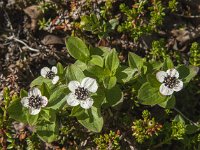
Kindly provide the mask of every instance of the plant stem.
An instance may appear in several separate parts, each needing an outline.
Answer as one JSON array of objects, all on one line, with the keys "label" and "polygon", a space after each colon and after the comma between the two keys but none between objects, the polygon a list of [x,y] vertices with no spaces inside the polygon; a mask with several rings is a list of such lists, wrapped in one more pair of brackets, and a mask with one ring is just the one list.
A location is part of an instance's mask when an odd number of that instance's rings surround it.
[{"label": "plant stem", "polygon": [[196,126],[199,126],[197,124],[184,115],[181,111],[174,107],[173,109],[177,112],[184,118],[192,124]]},{"label": "plant stem", "polygon": [[22,44],[28,49],[35,52],[39,52],[39,50],[37,49],[32,48],[26,44],[26,43],[21,40],[16,38],[17,37],[11,36],[10,37],[6,37],[7,39],[12,40],[13,40]]}]

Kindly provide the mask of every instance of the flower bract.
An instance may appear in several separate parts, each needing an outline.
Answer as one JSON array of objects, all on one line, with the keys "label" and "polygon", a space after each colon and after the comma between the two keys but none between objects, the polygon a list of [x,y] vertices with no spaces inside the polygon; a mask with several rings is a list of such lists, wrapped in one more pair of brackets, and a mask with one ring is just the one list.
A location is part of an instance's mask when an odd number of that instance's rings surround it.
[{"label": "flower bract", "polygon": [[37,88],[33,88],[29,90],[28,95],[27,97],[23,97],[21,101],[22,105],[27,108],[29,108],[29,112],[31,115],[35,115],[39,113],[41,111],[41,107],[45,107],[47,105],[48,101],[47,97],[41,95],[41,93],[39,89]]},{"label": "flower bract", "polygon": [[68,87],[71,92],[71,93],[68,94],[66,98],[67,100],[68,105],[72,106],[76,106],[80,104],[81,107],[85,109],[87,109],[91,108],[94,102],[91,96],[90,95],[91,93],[95,93],[97,91],[98,87],[96,80],[92,78],[88,77],[85,77],[81,82],[81,83],[77,81],[70,81],[68,85]]},{"label": "flower bract", "polygon": [[180,91],[183,87],[183,82],[179,79],[177,78],[179,78],[179,74],[177,70],[175,69],[169,69],[165,72],[166,71],[161,71],[157,72],[156,77],[158,81],[162,83],[159,89],[160,93],[163,95],[169,95],[173,94],[174,91]]},{"label": "flower bract", "polygon": [[51,79],[53,84],[56,84],[58,82],[59,78],[60,77],[56,75],[57,73],[57,67],[53,66],[51,69],[47,67],[42,68],[41,71],[41,76],[43,76],[45,78]]}]

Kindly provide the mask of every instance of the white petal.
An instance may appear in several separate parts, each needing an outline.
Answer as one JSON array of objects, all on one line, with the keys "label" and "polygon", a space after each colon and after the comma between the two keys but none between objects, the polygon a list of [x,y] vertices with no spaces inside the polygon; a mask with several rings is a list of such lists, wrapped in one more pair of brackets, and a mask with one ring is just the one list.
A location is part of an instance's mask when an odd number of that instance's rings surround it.
[{"label": "white petal", "polygon": [[21,101],[21,104],[25,107],[29,107],[29,97],[23,97]]},{"label": "white petal", "polygon": [[37,96],[37,95],[41,96],[41,93],[39,89],[34,87],[35,88],[31,88],[28,93],[28,97],[31,97],[33,94],[33,96]]},{"label": "white petal", "polygon": [[173,93],[173,89],[168,88],[168,87],[163,84],[162,84],[159,89],[159,90],[161,94],[166,96],[167,95],[171,95]]},{"label": "white petal", "polygon": [[53,84],[56,84],[58,82],[59,78],[59,76],[55,76],[52,81]]},{"label": "white petal", "polygon": [[40,98],[42,99],[41,104],[42,102],[42,107],[44,107],[48,104],[48,100],[46,96],[41,96]]},{"label": "white petal", "polygon": [[85,109],[87,109],[91,108],[94,102],[92,98],[88,98],[88,99],[80,101],[80,106]]},{"label": "white petal", "polygon": [[77,81],[70,81],[68,85],[69,90],[74,93],[75,92],[75,88],[76,90],[80,85],[81,84]]},{"label": "white petal", "polygon": [[28,92],[28,97],[30,97],[34,94],[33,93],[31,88]]},{"label": "white petal", "polygon": [[56,74],[57,74],[57,67],[53,66],[51,70],[53,72]]},{"label": "white petal", "polygon": [[180,80],[178,80],[179,83],[172,89],[177,92],[178,91],[180,91],[183,87],[183,82]]},{"label": "white petal", "polygon": [[80,104],[80,101],[76,99],[75,95],[73,93],[69,93],[66,97],[68,105],[72,106],[76,106]]},{"label": "white petal", "polygon": [[35,96],[41,96],[41,93],[39,89],[37,88],[32,88],[31,91],[32,91],[32,95]]},{"label": "white petal", "polygon": [[179,74],[177,70],[175,69],[168,69],[167,72],[167,74],[171,76],[172,77],[174,77],[179,78]]},{"label": "white petal", "polygon": [[46,74],[51,70],[47,67],[44,67],[42,68],[40,74],[41,72],[41,77],[42,75],[45,79],[46,78]]},{"label": "white petal", "polygon": [[90,92],[95,93],[97,91],[98,87],[96,80],[92,78],[88,77],[87,77],[83,79],[81,83],[81,87],[83,87],[89,90]]},{"label": "white petal", "polygon": [[167,73],[163,71],[160,71],[156,73],[156,77],[158,81],[162,83],[164,80],[164,79],[167,75]]},{"label": "white petal", "polygon": [[37,109],[30,107],[29,109],[29,113],[32,115],[36,115],[40,112],[41,108]]}]

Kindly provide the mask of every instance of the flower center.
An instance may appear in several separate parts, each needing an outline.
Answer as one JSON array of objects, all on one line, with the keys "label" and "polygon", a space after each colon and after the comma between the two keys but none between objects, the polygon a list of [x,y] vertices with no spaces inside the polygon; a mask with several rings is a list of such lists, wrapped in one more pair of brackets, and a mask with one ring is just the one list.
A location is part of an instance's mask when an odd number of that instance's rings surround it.
[{"label": "flower center", "polygon": [[171,88],[171,89],[175,87],[179,82],[176,77],[171,77],[169,74],[168,76],[164,78],[164,82],[163,82],[165,85],[166,86],[169,88]]},{"label": "flower center", "polygon": [[46,78],[51,79],[53,79],[55,77],[55,73],[53,71],[49,71],[48,73],[47,71]]},{"label": "flower center", "polygon": [[41,98],[38,96],[34,97],[36,96],[31,96],[29,99],[29,106],[36,109],[39,109],[41,106],[42,105]]},{"label": "flower center", "polygon": [[79,88],[75,89],[75,95],[78,97],[75,97],[79,100],[86,100],[89,96],[89,91],[83,87],[77,87]]}]

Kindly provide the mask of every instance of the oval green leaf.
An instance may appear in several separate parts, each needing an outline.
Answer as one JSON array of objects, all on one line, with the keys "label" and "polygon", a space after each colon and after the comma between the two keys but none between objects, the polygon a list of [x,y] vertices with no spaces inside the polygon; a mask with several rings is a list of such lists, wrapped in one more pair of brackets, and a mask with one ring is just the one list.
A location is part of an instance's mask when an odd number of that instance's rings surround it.
[{"label": "oval green leaf", "polygon": [[66,47],[70,55],[76,59],[81,61],[86,62],[88,61],[90,57],[90,53],[89,50],[86,45],[80,38],[76,37],[69,37],[66,41]]}]

